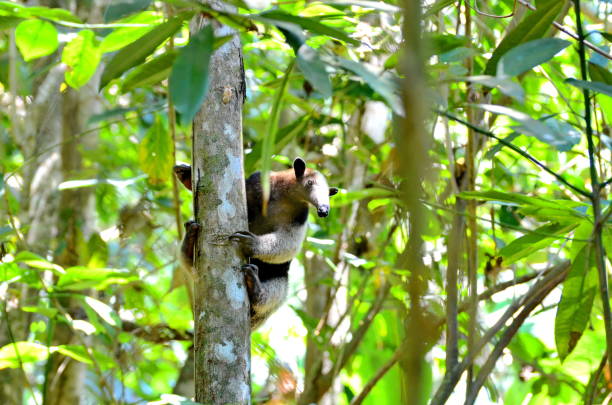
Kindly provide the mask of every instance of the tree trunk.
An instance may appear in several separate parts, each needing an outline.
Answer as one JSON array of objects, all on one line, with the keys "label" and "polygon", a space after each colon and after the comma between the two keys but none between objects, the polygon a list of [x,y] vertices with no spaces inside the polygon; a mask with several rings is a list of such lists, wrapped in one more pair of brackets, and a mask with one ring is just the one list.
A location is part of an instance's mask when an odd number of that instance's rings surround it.
[{"label": "tree trunk", "polygon": [[[250,404],[250,327],[249,304],[241,266],[244,262],[237,250],[227,239],[233,232],[248,230],[243,163],[242,132],[242,106],[245,95],[244,74],[240,41],[237,33],[233,39],[218,49],[211,58],[209,69],[209,93],[193,124],[193,171],[192,176],[194,180],[195,216],[200,228],[195,255],[195,334],[194,338],[195,356],[196,401],[208,404]],[[193,35],[206,24],[212,23],[217,37],[235,33],[235,31],[199,16],[192,28]],[[215,1],[212,6],[220,7]]]}]

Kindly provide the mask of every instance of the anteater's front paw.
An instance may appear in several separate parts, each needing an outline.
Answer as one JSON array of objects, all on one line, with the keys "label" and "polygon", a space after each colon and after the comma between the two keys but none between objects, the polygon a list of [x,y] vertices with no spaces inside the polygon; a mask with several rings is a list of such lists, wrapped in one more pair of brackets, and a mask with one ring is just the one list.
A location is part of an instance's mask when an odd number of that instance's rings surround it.
[{"label": "anteater's front paw", "polygon": [[257,236],[249,231],[240,231],[236,232],[229,237],[230,241],[238,243],[243,254],[247,257],[252,257],[255,251],[256,246],[257,242]]}]

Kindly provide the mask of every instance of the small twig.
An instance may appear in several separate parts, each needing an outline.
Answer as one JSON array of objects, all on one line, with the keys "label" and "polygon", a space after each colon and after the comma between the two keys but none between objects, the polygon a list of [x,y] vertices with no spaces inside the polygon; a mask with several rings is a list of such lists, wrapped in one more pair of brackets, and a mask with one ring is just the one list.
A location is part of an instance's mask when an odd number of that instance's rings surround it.
[{"label": "small twig", "polygon": [[505,146],[511,149],[533,163],[540,168],[553,176],[562,183],[579,194],[587,198],[591,199],[591,194],[584,190],[571,184],[564,178],[552,170],[528,153],[517,147],[511,143],[503,139],[498,137],[491,132],[474,125],[468,122],[445,111],[440,110],[436,110],[436,112],[454,121],[462,124],[476,132],[496,140]]},{"label": "small twig", "polygon": [[607,362],[607,353],[604,353],[597,369],[591,375],[585,391],[584,400],[584,405],[592,405],[596,396],[597,386],[603,372],[605,366]]},{"label": "small twig", "polygon": [[565,277],[565,273],[560,273],[553,276],[542,285],[542,288],[533,295],[528,296],[523,308],[518,315],[506,329],[495,346],[493,350],[480,370],[472,386],[467,395],[465,404],[469,405],[473,404],[478,394],[484,383],[493,369],[499,358],[514,336],[530,314]]},{"label": "small twig", "polygon": [[393,355],[377,372],[368,382],[363,388],[361,392],[351,400],[350,405],[360,405],[374,387],[395,364],[401,359],[405,352],[406,341],[396,349]]},{"label": "small twig", "polygon": [[569,268],[569,262],[564,262],[555,266],[531,287],[528,292],[510,304],[504,313],[493,326],[488,329],[480,340],[476,344],[473,352],[466,357],[461,363],[452,370],[448,370],[443,380],[431,400],[430,405],[442,405],[447,401],[463,373],[474,360],[476,356],[485,345],[490,342],[493,338],[503,327],[510,318],[527,303],[531,302],[530,297],[538,296],[541,291],[547,287],[551,280],[559,278],[565,277]]}]

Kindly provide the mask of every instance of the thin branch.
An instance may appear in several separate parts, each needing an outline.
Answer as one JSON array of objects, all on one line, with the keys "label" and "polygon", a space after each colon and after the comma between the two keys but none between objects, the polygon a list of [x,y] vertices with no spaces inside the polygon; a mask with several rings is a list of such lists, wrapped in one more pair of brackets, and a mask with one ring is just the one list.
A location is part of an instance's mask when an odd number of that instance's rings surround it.
[{"label": "thin branch", "polygon": [[368,382],[363,388],[361,392],[351,400],[350,405],[360,405],[371,391],[374,387],[395,364],[401,359],[405,352],[406,348],[406,341],[398,347],[391,358],[386,362]]},{"label": "thin branch", "polygon": [[504,350],[508,345],[519,329],[531,313],[565,277],[565,273],[558,273],[545,282],[540,290],[533,295],[528,296],[523,308],[519,314],[505,330],[481,369],[477,377],[467,395],[466,401],[466,405],[473,404],[479,392]]},{"label": "thin branch", "polygon": [[[605,57],[610,60],[612,60],[612,55],[608,54],[603,50],[595,45],[587,41],[584,41],[585,46],[586,46],[595,52]],[[575,40],[579,40],[579,36],[573,33],[563,26],[555,21],[552,25],[557,29]],[[536,10],[535,7],[524,0],[518,0],[520,4],[527,8],[531,10]]]},{"label": "thin branch", "polygon": [[609,178],[603,182],[601,183],[600,188],[604,188],[611,184],[612,182],[612,177]]},{"label": "thin branch", "polygon": [[503,327],[510,318],[527,303],[531,302],[530,297],[538,296],[541,291],[546,289],[551,281],[560,278],[559,282],[566,276],[569,269],[569,262],[564,262],[555,266],[531,287],[528,292],[509,305],[504,313],[493,326],[488,329],[476,345],[474,351],[470,354],[457,366],[453,370],[448,370],[443,380],[432,398],[431,405],[440,405],[445,404],[465,370],[472,364],[476,356],[485,345],[490,342],[493,338]]},{"label": "thin branch", "polygon": [[511,149],[533,163],[540,168],[550,174],[563,184],[583,196],[590,199],[591,195],[589,192],[571,184],[564,178],[539,161],[528,153],[517,147],[511,143],[503,139],[498,137],[491,132],[470,123],[445,111],[439,110],[434,111],[454,121],[462,124],[476,132],[496,140],[505,146]]},{"label": "thin branch", "polygon": [[597,369],[591,375],[585,391],[584,400],[584,405],[592,405],[595,399],[596,395],[597,387],[605,366],[607,362],[607,353],[604,353]]}]

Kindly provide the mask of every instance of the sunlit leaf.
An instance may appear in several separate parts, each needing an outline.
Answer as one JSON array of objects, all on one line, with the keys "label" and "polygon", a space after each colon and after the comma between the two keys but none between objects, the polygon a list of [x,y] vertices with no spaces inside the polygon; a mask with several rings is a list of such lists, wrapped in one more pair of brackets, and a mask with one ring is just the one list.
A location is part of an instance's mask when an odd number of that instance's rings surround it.
[{"label": "sunlit leaf", "polygon": [[553,118],[550,118],[544,121],[537,120],[522,112],[504,106],[485,104],[479,104],[474,107],[481,108],[492,113],[506,115],[521,125],[513,128],[526,135],[532,136],[552,146],[561,151],[566,151],[570,149],[580,141],[580,133],[570,125],[562,123]]},{"label": "sunlit leaf", "polygon": [[25,61],[30,61],[51,54],[57,49],[59,44],[57,31],[51,23],[41,20],[35,19],[21,22],[17,27],[15,31],[15,42]]},{"label": "sunlit leaf", "polygon": [[71,267],[66,269],[66,273],[61,276],[57,283],[57,288],[64,290],[71,290],[76,291],[88,288],[93,288],[102,290],[113,284],[125,284],[137,278],[127,270],[95,268],[76,266],[78,267]]},{"label": "sunlit leaf", "polygon": [[121,322],[120,319],[113,309],[108,305],[98,300],[87,296],[83,298],[85,303],[96,312],[97,315],[101,318],[107,323],[112,326],[119,326]]},{"label": "sunlit leaf", "polygon": [[269,20],[290,23],[298,25],[314,34],[327,36],[338,39],[353,45],[359,45],[358,41],[352,38],[345,32],[341,30],[324,24],[314,17],[302,17],[289,14],[277,9],[272,9],[274,10],[265,11],[257,15]]},{"label": "sunlit leaf", "polygon": [[119,27],[114,30],[103,38],[100,44],[101,51],[104,53],[116,51],[133,42],[155,28],[157,24],[161,23],[161,18],[159,14],[147,11],[124,19],[116,23],[123,24],[144,25],[146,26],[131,26]]},{"label": "sunlit leaf", "polygon": [[47,270],[52,270],[56,275],[60,275],[64,273],[64,269],[60,266],[56,264],[52,263],[38,255],[34,253],[25,251],[21,251],[16,255],[15,260],[17,262],[23,263],[33,268]]},{"label": "sunlit leaf", "polygon": [[506,35],[494,51],[485,68],[484,74],[489,75],[495,75],[499,59],[510,50],[523,43],[544,37],[551,27],[552,22],[556,19],[565,4],[557,0],[541,0],[536,2],[536,11],[530,13],[511,31]]},{"label": "sunlit leaf", "polygon": [[355,201],[372,198],[372,199],[381,198],[387,198],[396,196],[396,191],[390,190],[374,187],[362,189],[350,191],[340,190],[331,200],[332,207],[338,207],[343,206]]},{"label": "sunlit leaf", "polygon": [[578,88],[590,90],[594,92],[603,94],[612,97],[612,86],[601,82],[591,81],[586,81],[574,79],[569,78],[565,82]]},{"label": "sunlit leaf", "polygon": [[81,30],[75,38],[65,46],[62,55],[62,61],[67,67],[65,74],[65,81],[73,88],[78,89],[89,81],[96,71],[101,58],[101,52],[96,42],[94,32],[89,30]]},{"label": "sunlit leaf", "polygon": [[499,251],[499,256],[503,257],[503,265],[507,266],[531,254],[551,245],[555,241],[560,238],[565,237],[573,229],[579,225],[576,223],[551,223],[540,227],[534,230],[534,231],[514,240]]},{"label": "sunlit leaf", "polygon": [[181,27],[185,19],[188,18],[189,14],[182,14],[167,21],[159,25],[147,33],[137,40],[118,51],[107,65],[102,75],[100,88],[104,87],[112,80],[116,78],[129,69],[141,63],[150,55],[154,52],[156,48],[177,32]]},{"label": "sunlit leaf", "polygon": [[360,63],[341,58],[337,58],[337,61],[341,67],[356,74],[364,80],[370,87],[384,98],[396,114],[403,115],[403,110],[400,98],[396,93],[396,87],[394,83],[389,80],[378,76],[365,67]]},{"label": "sunlit leaf", "polygon": [[47,359],[49,352],[47,346],[32,342],[20,341],[21,342],[10,343],[0,348],[0,369],[11,368],[19,368],[22,364],[42,361]]},{"label": "sunlit leaf", "polygon": [[569,41],[564,40],[557,38],[541,38],[521,44],[505,53],[499,60],[497,67],[497,76],[515,76],[526,72],[541,64],[546,62],[552,58],[563,49],[570,45]]},{"label": "sunlit leaf", "polygon": [[158,83],[167,78],[170,74],[172,67],[177,55],[176,51],[168,52],[154,58],[150,61],[136,68],[128,74],[122,84],[121,91],[125,93],[131,91],[136,88],[149,86]]},{"label": "sunlit leaf", "polygon": [[555,320],[555,341],[559,357],[563,361],[576,345],[589,321],[592,308],[598,285],[594,253],[592,244],[581,242],[573,242],[582,244],[583,246],[578,255],[572,261],[572,265],[566,280],[564,281],[561,299],[559,303]]},{"label": "sunlit leaf", "polygon": [[209,85],[208,80],[208,74],[209,64],[213,51],[214,34],[213,33],[212,25],[207,25],[191,38],[188,45],[181,49],[173,65],[169,81],[169,85],[170,95],[175,105],[177,111],[181,113],[181,118],[183,123],[191,122],[193,118],[199,109],[207,94]]},{"label": "sunlit leaf", "polygon": [[155,184],[162,183],[168,179],[173,165],[172,148],[172,140],[160,118],[156,118],[154,123],[146,134],[139,146],[139,161],[140,167],[149,177],[149,181]]}]

